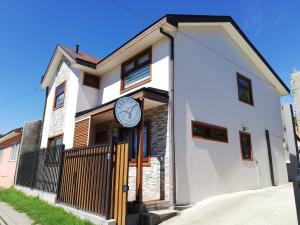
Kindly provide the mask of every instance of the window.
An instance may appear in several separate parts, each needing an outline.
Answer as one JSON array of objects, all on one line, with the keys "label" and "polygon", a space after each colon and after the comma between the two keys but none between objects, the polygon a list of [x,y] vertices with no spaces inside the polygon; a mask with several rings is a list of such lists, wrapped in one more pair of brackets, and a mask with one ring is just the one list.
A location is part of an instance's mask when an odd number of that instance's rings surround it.
[{"label": "window", "polygon": [[228,139],[227,128],[217,126],[200,122],[196,121],[192,121],[192,137],[216,141],[224,142],[228,143]]},{"label": "window", "polygon": [[60,136],[54,136],[56,137],[49,138],[48,143],[48,147],[46,151],[45,159],[45,163],[47,166],[56,165],[59,163],[60,153],[60,148],[58,148],[58,146],[63,144],[63,135],[58,135]]},{"label": "window", "polygon": [[62,107],[64,105],[65,91],[65,81],[64,83],[58,86],[55,91],[54,109],[56,109]]},{"label": "window", "polygon": [[0,161],[2,161],[4,152],[4,151],[0,146]]},{"label": "window", "polygon": [[17,159],[18,152],[19,148],[19,143],[15,143],[11,145],[10,155],[9,157],[9,161],[16,161]]},{"label": "window", "polygon": [[87,86],[99,89],[100,79],[98,76],[93,75],[85,73],[84,72],[83,84]]},{"label": "window", "polygon": [[151,49],[147,49],[141,53],[126,62],[122,64],[121,81],[121,92],[124,91],[129,90],[145,83],[151,80]]},{"label": "window", "polygon": [[[129,152],[129,158],[131,163],[136,163],[138,150],[138,142],[139,134],[137,129],[132,130],[127,128],[121,128],[119,131],[119,140],[122,141],[127,141],[129,138],[130,143],[132,147]],[[151,150],[150,143],[151,139],[150,134],[150,123],[149,121],[144,123],[144,130],[143,149],[143,162],[149,163],[150,159],[150,148]]]},{"label": "window", "polygon": [[252,160],[252,150],[251,139],[251,135],[248,133],[244,132],[240,132],[240,142],[242,157],[243,160]]},{"label": "window", "polygon": [[239,100],[245,103],[252,105],[254,105],[253,98],[252,87],[251,80],[245,77],[240,74],[237,73],[237,77],[238,91]]}]

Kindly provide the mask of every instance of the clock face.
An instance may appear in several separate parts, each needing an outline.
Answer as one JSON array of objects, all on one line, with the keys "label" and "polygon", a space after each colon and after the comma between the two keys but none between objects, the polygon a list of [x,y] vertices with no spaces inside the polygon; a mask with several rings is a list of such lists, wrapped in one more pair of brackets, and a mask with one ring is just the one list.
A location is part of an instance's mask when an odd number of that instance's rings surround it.
[{"label": "clock face", "polygon": [[131,128],[136,126],[139,124],[141,117],[141,109],[139,103],[134,99],[130,97],[122,97],[115,102],[114,112],[115,116],[118,122],[125,127]]}]

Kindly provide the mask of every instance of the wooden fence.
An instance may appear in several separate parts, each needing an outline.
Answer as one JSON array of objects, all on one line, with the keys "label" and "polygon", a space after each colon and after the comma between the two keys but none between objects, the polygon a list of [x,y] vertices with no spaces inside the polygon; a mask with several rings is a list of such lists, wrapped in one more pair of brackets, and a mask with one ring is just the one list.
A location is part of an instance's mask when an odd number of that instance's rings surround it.
[{"label": "wooden fence", "polygon": [[69,150],[64,151],[63,155],[62,168],[60,178],[60,186],[57,195],[57,201],[67,204],[75,208],[95,213],[106,217],[107,219],[114,218],[120,222],[116,223],[119,225],[125,224],[128,182],[128,143],[113,143],[110,145],[105,145],[88,147]]}]

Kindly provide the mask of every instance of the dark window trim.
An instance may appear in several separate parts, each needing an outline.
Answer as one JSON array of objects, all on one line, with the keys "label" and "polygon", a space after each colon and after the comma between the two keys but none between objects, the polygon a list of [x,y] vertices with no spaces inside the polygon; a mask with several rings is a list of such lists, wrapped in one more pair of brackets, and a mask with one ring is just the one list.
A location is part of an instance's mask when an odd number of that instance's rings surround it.
[{"label": "dark window trim", "polygon": [[[87,86],[92,88],[99,89],[100,83],[100,77],[98,77],[98,76],[87,73],[83,73],[83,85]],[[94,86],[86,83],[86,76],[89,76],[97,78],[97,84]]]},{"label": "dark window trim", "polygon": [[[56,86],[54,95],[54,99],[53,110],[55,110],[63,107],[65,102],[66,85],[66,81],[65,81],[60,84],[61,85]],[[64,96],[64,100],[62,105],[58,107],[56,107],[56,100],[59,95],[56,94],[58,88],[62,87],[60,86],[64,86],[64,93],[63,91]],[[60,95],[62,95],[61,93]]]},{"label": "dark window trim", "polygon": [[[151,127],[151,120],[145,120],[143,125],[148,124],[148,138],[147,136],[148,142],[148,150],[147,148],[148,156],[144,158],[143,159],[143,166],[147,167],[151,166],[151,142],[152,138]],[[136,159],[130,159],[129,162],[129,166],[132,167],[137,165],[137,163]],[[121,130],[122,129],[128,129],[120,126],[118,131],[120,134]],[[139,139],[139,136],[138,137]]]},{"label": "dark window trim", "polygon": [[[239,101],[240,101],[244,103],[249,105],[254,106],[253,91],[252,87],[252,83],[251,79],[248,78],[241,74],[237,72],[236,74],[237,78],[237,83],[238,93],[238,97]],[[241,99],[240,100],[239,85],[239,79],[246,81],[249,84],[250,88],[250,102],[245,101]]]},{"label": "dark window trim", "polygon": [[59,162],[48,162],[48,151],[49,151],[51,147],[50,146],[50,141],[53,140],[54,140],[60,137],[62,141],[63,144],[64,135],[63,133],[61,134],[49,137],[48,139],[47,148],[45,154],[46,152],[45,159],[45,165],[49,167],[53,166],[57,166]]},{"label": "dark window trim", "polygon": [[[152,80],[152,46],[150,46],[150,47],[137,54],[124,62],[121,65],[120,90],[120,92],[121,94],[125,92],[133,89],[149,82]],[[137,59],[141,56],[145,54],[145,53],[149,53],[150,74],[149,78],[136,83],[126,88],[124,86],[124,67],[129,63],[133,61],[134,61],[136,65],[137,61]],[[136,69],[140,67],[146,65],[144,64],[143,65],[134,68]],[[130,72],[132,72],[131,70]]]},{"label": "dark window trim", "polygon": [[[247,132],[241,131],[239,133],[240,142],[240,146],[241,156],[242,160],[249,161],[253,161],[253,156],[252,143],[251,134]],[[249,159],[243,157],[242,148],[242,136],[248,136],[250,141],[250,152],[251,158]]]},{"label": "dark window trim", "polygon": [[49,146],[50,140],[54,140],[60,137],[61,137],[63,143],[64,134],[62,133],[57,135],[51,136],[48,138],[47,148],[51,147]]},{"label": "dark window trim", "polygon": [[[192,137],[194,138],[208,140],[220,142],[224,143],[228,143],[228,132],[227,128],[219,126],[206,123],[198,121],[196,121],[192,120],[191,123],[191,129]],[[210,128],[216,128],[222,130],[226,132],[226,139],[225,141],[212,138],[202,137],[203,136],[194,135],[193,130],[193,126],[195,125],[200,125]]]}]

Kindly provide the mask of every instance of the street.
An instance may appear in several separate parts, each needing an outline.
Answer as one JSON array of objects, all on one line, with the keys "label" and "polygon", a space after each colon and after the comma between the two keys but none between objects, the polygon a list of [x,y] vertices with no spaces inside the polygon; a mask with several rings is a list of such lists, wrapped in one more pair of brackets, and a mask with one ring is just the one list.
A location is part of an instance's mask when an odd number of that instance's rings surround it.
[{"label": "street", "polygon": [[193,207],[184,211],[180,215],[162,223],[162,225],[297,225],[297,221],[296,214],[292,184],[290,183],[278,187],[274,187],[263,189],[236,193],[213,197],[198,203]]}]

